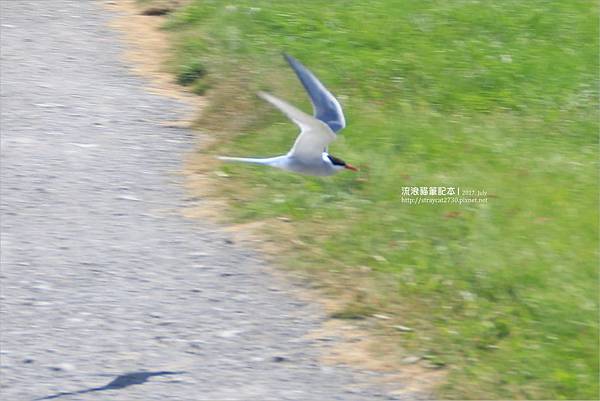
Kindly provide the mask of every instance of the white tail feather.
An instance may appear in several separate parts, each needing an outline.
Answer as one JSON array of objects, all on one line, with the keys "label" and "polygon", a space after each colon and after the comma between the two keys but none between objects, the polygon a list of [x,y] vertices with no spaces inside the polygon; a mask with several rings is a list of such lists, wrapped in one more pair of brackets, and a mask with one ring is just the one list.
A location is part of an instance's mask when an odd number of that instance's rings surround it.
[{"label": "white tail feather", "polygon": [[217,159],[225,161],[233,161],[249,163],[253,163],[257,164],[275,166],[281,159],[281,157],[265,158],[248,158],[236,157],[218,156]]}]

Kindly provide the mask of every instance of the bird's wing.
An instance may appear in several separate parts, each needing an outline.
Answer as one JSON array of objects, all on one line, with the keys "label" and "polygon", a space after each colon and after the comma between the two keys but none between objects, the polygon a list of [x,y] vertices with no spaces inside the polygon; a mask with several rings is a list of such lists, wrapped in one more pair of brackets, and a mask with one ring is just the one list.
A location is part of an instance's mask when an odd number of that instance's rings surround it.
[{"label": "bird's wing", "polygon": [[259,96],[269,102],[283,112],[289,118],[300,127],[301,131],[288,155],[299,159],[308,160],[321,160],[323,150],[328,144],[336,139],[334,132],[323,122],[307,114],[284,101],[274,96],[264,92],[259,92]]},{"label": "bird's wing", "polygon": [[338,101],[326,87],[316,78],[314,74],[297,60],[291,56],[284,53],[285,58],[294,71],[309,95],[313,106],[314,116],[328,125],[333,132],[336,133],[345,127],[346,123],[342,109]]}]

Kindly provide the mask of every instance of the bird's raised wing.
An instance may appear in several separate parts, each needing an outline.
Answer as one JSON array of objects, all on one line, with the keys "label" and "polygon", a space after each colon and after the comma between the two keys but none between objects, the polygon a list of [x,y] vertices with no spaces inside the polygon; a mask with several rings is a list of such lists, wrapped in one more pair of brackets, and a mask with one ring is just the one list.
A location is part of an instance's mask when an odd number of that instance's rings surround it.
[{"label": "bird's raised wing", "polygon": [[290,55],[284,53],[285,58],[295,72],[311,99],[314,113],[314,117],[324,122],[335,133],[344,128],[346,124],[342,109],[338,101],[314,75],[311,71]]},{"label": "bird's raised wing", "polygon": [[307,114],[284,101],[274,96],[264,92],[259,92],[259,96],[269,102],[284,113],[290,119],[300,127],[301,131],[288,155],[304,160],[321,160],[323,150],[328,144],[336,139],[334,132],[323,122]]}]

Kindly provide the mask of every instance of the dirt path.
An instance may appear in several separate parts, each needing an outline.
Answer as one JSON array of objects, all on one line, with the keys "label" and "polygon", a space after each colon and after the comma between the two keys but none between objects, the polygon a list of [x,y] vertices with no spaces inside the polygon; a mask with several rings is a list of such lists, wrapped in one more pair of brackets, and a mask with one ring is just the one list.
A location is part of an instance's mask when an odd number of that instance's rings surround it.
[{"label": "dirt path", "polygon": [[337,339],[311,335],[325,319],[319,307],[293,298],[287,285],[275,280],[255,252],[235,245],[220,227],[182,217],[181,210],[197,200],[186,198],[180,180],[182,154],[193,148],[193,132],[163,122],[179,120],[190,111],[189,104],[145,91],[149,83],[133,74],[120,59],[123,49],[115,32],[108,28],[109,12],[94,2],[77,0],[1,1],[2,95],[1,237],[2,241],[1,324],[2,399],[11,400],[53,399],[186,400],[346,400],[415,399],[409,392],[397,396],[375,388],[373,378],[381,378],[381,373],[355,371],[347,367],[322,365],[319,354]]}]

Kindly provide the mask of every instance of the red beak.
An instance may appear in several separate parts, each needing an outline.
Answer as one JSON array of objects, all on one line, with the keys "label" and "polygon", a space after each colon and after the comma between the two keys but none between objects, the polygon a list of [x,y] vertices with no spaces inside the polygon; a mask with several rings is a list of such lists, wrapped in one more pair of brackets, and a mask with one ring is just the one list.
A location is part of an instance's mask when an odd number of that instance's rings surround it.
[{"label": "red beak", "polygon": [[350,164],[346,163],[344,167],[347,169],[357,172],[358,170],[359,172],[358,168]]}]

